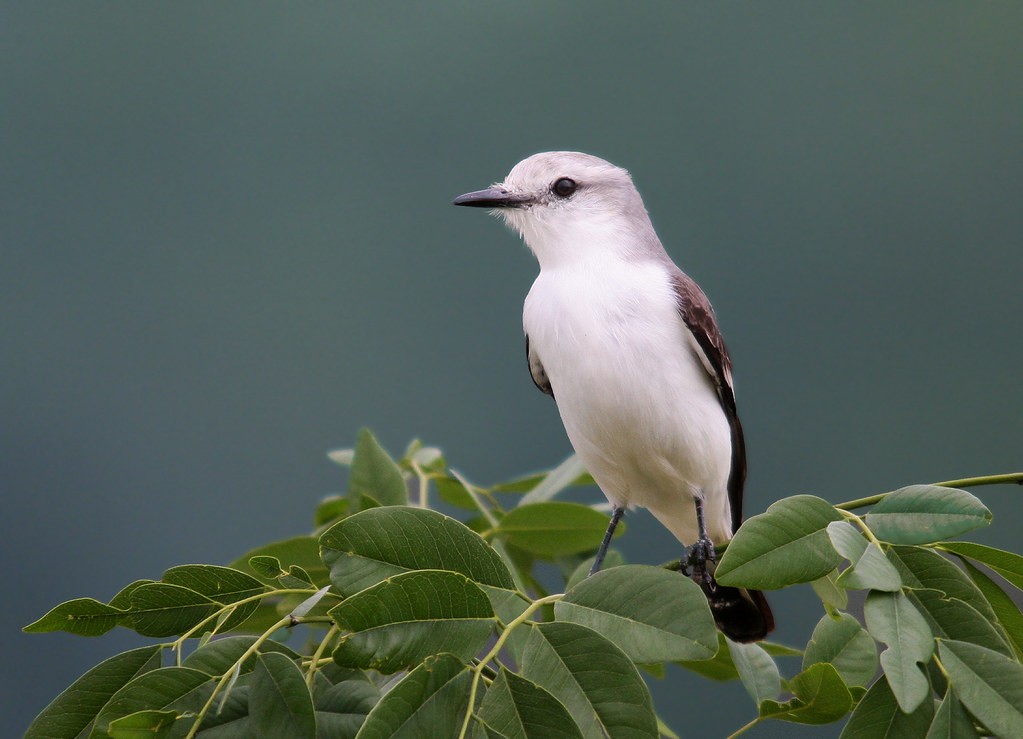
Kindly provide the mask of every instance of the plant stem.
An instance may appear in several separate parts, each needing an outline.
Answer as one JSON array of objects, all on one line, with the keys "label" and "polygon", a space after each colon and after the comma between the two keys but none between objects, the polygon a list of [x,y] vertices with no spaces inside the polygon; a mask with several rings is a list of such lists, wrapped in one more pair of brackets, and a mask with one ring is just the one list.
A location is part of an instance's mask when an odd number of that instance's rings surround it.
[{"label": "plant stem", "polygon": [[314,678],[316,672],[319,666],[319,662],[328,645],[333,639],[333,638],[340,630],[337,624],[332,624],[321,642],[312,656],[306,678],[307,687],[312,691]]},{"label": "plant stem", "polygon": [[[931,483],[933,485],[943,487],[954,487],[958,488],[1011,483],[1023,484],[1023,472],[1018,472],[975,477]],[[847,511],[874,505],[884,499],[892,491],[849,501],[835,505],[837,509]]]},{"label": "plant stem", "polygon": [[473,670],[474,674],[471,685],[468,703],[466,709],[466,714],[460,731],[458,735],[458,739],[466,737],[468,728],[473,712],[480,679],[487,664],[497,656],[512,632],[515,628],[528,620],[532,614],[543,606],[561,599],[564,594],[557,594],[544,597],[532,602],[518,617],[508,623],[490,651],[483,657]]},{"label": "plant stem", "polygon": [[743,726],[733,733],[726,739],[733,739],[739,736],[755,726],[762,720],[759,716]]}]

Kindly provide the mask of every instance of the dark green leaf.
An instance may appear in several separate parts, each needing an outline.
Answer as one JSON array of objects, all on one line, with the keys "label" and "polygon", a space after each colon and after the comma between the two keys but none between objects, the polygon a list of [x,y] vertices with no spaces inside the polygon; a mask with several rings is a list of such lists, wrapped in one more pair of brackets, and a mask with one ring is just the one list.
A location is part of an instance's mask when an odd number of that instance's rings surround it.
[{"label": "dark green leaf", "polygon": [[[598,547],[609,523],[609,516],[588,506],[565,502],[543,502],[529,505],[522,505],[508,512],[500,521],[498,532],[506,537],[509,543],[541,557],[554,557],[594,550]],[[623,532],[621,524],[617,529],[616,536]]]},{"label": "dark green leaf", "polygon": [[[186,565],[172,568],[164,572],[163,582],[184,587],[201,594],[218,603],[226,605],[261,594],[266,590],[262,582],[243,572],[231,568],[208,565]],[[258,607],[259,601],[252,601],[239,605],[220,627],[220,631],[229,631],[244,622]]]},{"label": "dark green leaf", "polygon": [[993,624],[974,608],[962,600],[946,597],[942,592],[929,589],[918,589],[910,592],[910,596],[923,614],[927,616],[935,636],[971,642],[1000,652],[1009,657],[1014,657],[1013,649]]},{"label": "dark green leaf", "polygon": [[349,512],[350,500],[336,495],[330,495],[321,500],[314,513],[314,526],[320,527],[345,517]]},{"label": "dark green leaf", "polygon": [[580,730],[564,706],[550,693],[531,681],[502,669],[486,693],[477,713],[480,720],[488,727],[507,739],[546,739],[550,737],[583,738]]},{"label": "dark green leaf", "polygon": [[795,696],[790,700],[782,703],[772,700],[766,700],[760,703],[759,711],[760,717],[813,725],[831,723],[844,717],[852,708],[853,700],[848,688],[834,667],[826,663],[818,663],[798,674],[789,681],[789,688]]},{"label": "dark green leaf", "polygon": [[265,577],[254,570],[249,563],[250,558],[260,556],[272,556],[278,559],[282,568],[297,565],[309,574],[317,588],[329,584],[327,569],[321,559],[318,538],[310,536],[299,536],[266,545],[253,550],[244,555],[229,566],[232,568],[247,573],[268,584],[274,584],[275,578]]},{"label": "dark green leaf", "polygon": [[842,559],[831,545],[826,528],[833,521],[841,520],[840,514],[827,502],[814,496],[800,495],[781,500],[770,506],[766,512],[748,519],[740,528],[724,553],[715,573],[716,580],[722,585],[774,589],[797,583],[816,580],[837,567]]},{"label": "dark green leaf", "polygon": [[739,674],[730,653],[728,640],[719,631],[718,636],[719,644],[715,656],[709,660],[689,661],[678,661],[676,664],[709,679],[722,682],[734,680],[739,678]]},{"label": "dark green leaf", "polygon": [[145,584],[132,591],[129,598],[130,610],[122,616],[120,623],[134,630],[141,635],[153,637],[164,637],[182,634],[212,615],[220,608],[218,604],[198,592],[182,586],[159,582]]},{"label": "dark green leaf", "polygon": [[753,701],[758,706],[765,700],[775,700],[781,692],[781,679],[777,664],[765,650],[756,643],[742,644],[728,641],[728,648],[733,662],[743,684]]},{"label": "dark green leaf", "polygon": [[991,520],[991,512],[973,495],[963,490],[931,485],[913,485],[893,492],[885,497],[866,514],[865,521],[879,539],[896,544],[925,544],[943,540],[989,524]]},{"label": "dark green leaf", "polygon": [[994,614],[983,595],[963,571],[950,561],[933,550],[920,547],[907,547],[899,546],[888,549],[888,557],[899,571],[905,586],[916,589],[934,589],[945,593],[948,597],[957,598],[968,603],[990,619],[994,619]]},{"label": "dark green leaf", "polygon": [[888,648],[880,655],[880,661],[891,688],[904,712],[911,713],[930,695],[930,686],[921,666],[930,660],[934,646],[934,639],[926,619],[903,593],[887,593],[873,591],[868,594],[864,607],[864,613],[868,631],[878,641],[885,643]]},{"label": "dark green leaf", "polygon": [[461,727],[467,706],[471,674],[466,666],[454,656],[444,654],[434,657],[429,657],[386,693],[369,714],[358,735],[358,739],[420,739],[424,737],[456,737]]},{"label": "dark green leaf", "polygon": [[63,631],[81,636],[99,636],[109,631],[117,625],[124,613],[116,608],[90,598],[78,598],[59,604],[38,620],[22,628],[25,633],[43,633],[57,631]]},{"label": "dark green leaf", "polygon": [[531,627],[521,665],[521,675],[541,686],[561,701],[586,737],[657,737],[657,731],[650,694],[634,664],[617,646],[590,629],[573,623],[553,622]]},{"label": "dark green leaf", "polygon": [[999,737],[1014,738],[1023,736],[1023,666],[994,651],[976,645],[954,640],[942,640],[939,644],[940,659],[947,672],[956,696],[970,712],[988,729]]},{"label": "dark green leaf", "polygon": [[508,589],[514,588],[510,572],[498,554],[477,534],[458,521],[431,510],[401,507],[388,507],[363,511],[337,523],[320,537],[323,559],[330,569],[332,582],[344,596],[351,595],[390,576],[411,570],[434,569],[458,572],[478,583]]},{"label": "dark green leaf", "polygon": [[158,668],[161,663],[161,646],[148,646],[119,654],[102,662],[85,673],[59,695],[36,717],[25,734],[25,739],[44,739],[56,737],[76,737],[84,733],[110,698],[129,682],[138,676]]},{"label": "dark green leaf", "polygon": [[1013,642],[1018,653],[1023,654],[1023,616],[1018,605],[1003,591],[1001,587],[985,574],[968,562],[964,562],[967,572],[972,580],[982,592],[996,615],[997,621],[1003,628],[1009,639]]},{"label": "dark green leaf", "polygon": [[849,589],[870,589],[894,592],[901,589],[902,585],[901,579],[895,567],[889,562],[881,548],[875,542],[868,542],[861,532],[851,523],[842,521],[829,524],[827,528],[830,540],[836,551],[850,561],[850,566],[835,580],[838,586]]},{"label": "dark green leaf", "polygon": [[[367,429],[362,429],[359,433],[350,473],[350,500],[357,503],[363,495],[384,506],[408,504],[408,492],[405,480],[399,467],[379,444],[373,434]],[[356,507],[361,509],[361,504]]]},{"label": "dark green leaf", "polygon": [[169,711],[143,710],[112,721],[108,728],[108,735],[113,739],[157,739],[168,736],[178,716],[177,712]]},{"label": "dark green leaf", "polygon": [[983,563],[1018,588],[1023,589],[1023,556],[983,545],[969,542],[941,542],[940,548],[960,556],[969,558]]},{"label": "dark green leaf", "polygon": [[[228,673],[236,662],[257,641],[255,636],[230,636],[210,640],[191,654],[182,662],[182,666],[202,671],[211,676],[219,676]],[[265,640],[258,649],[258,653],[280,653],[291,659],[297,659],[301,656],[289,647],[272,640]],[[256,657],[250,656],[241,666],[241,673],[249,672],[254,666]]]},{"label": "dark green leaf", "polygon": [[979,735],[975,728],[971,718],[955,695],[953,690],[948,690],[934,717],[925,739],[979,739]]},{"label": "dark green leaf", "polygon": [[139,587],[156,582],[156,581],[148,579],[142,579],[134,581],[120,590],[109,602],[109,605],[120,610],[129,610],[131,606],[130,599],[130,594]]},{"label": "dark green leaf", "polygon": [[[496,616],[502,624],[507,624],[519,617],[529,605],[529,601],[517,591],[512,591],[486,586],[481,586],[489,598]],[[505,642],[505,649],[513,655],[516,663],[520,662],[522,650],[528,633],[526,629],[516,628]]]},{"label": "dark green leaf", "polygon": [[301,671],[294,661],[279,653],[259,654],[249,694],[249,714],[252,720],[249,725],[256,739],[278,739],[285,737],[296,739],[316,739],[316,723],[312,699]]},{"label": "dark green leaf", "polygon": [[119,718],[144,710],[197,710],[204,701],[201,697],[204,688],[208,690],[213,684],[211,677],[204,672],[184,667],[163,667],[139,675],[126,684],[110,698],[97,717],[95,727],[98,732],[106,732],[110,723]]},{"label": "dark green leaf", "polygon": [[878,739],[882,737],[889,737],[893,739],[922,737],[927,730],[934,714],[934,706],[931,700],[924,700],[916,710],[908,714],[901,710],[886,678],[882,675],[859,702],[839,739]]},{"label": "dark green leaf", "polygon": [[837,619],[826,615],[819,621],[807,646],[803,658],[803,670],[816,663],[829,663],[834,666],[847,685],[867,687],[875,676],[878,666],[878,661],[875,642],[855,618],[846,613],[840,613]]},{"label": "dark green leaf", "polygon": [[318,735],[330,739],[352,739],[364,722],[366,717],[381,698],[381,691],[368,677],[364,672],[339,668],[333,665],[327,665],[316,673],[313,693]]},{"label": "dark green leaf", "polygon": [[659,567],[628,565],[599,572],[578,584],[555,604],[555,617],[560,621],[569,621],[589,627],[612,641],[635,662],[646,663],[665,661],[710,659],[717,650],[717,633],[707,600],[700,587],[687,577]]},{"label": "dark green leaf", "polygon": [[334,662],[343,667],[371,668],[387,674],[412,666],[430,655],[446,651],[467,660],[477,653],[495,628],[496,621],[490,601],[479,586],[458,573],[435,570],[426,570],[398,575],[352,596],[330,611],[330,615],[339,626],[351,632],[342,636],[334,653]]},{"label": "dark green leaf", "polygon": [[477,510],[477,504],[473,497],[467,492],[465,487],[461,481],[452,476],[434,477],[434,482],[440,499],[449,504],[463,509],[473,511]]}]

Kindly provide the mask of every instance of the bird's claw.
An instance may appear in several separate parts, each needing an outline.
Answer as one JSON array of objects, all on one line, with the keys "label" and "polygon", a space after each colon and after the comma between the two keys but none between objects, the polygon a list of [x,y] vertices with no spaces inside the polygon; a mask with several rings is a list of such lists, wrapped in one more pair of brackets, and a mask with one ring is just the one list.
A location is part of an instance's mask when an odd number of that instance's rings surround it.
[{"label": "bird's claw", "polygon": [[710,587],[713,583],[713,578],[706,566],[707,562],[715,563],[717,558],[713,543],[707,538],[702,538],[686,549],[682,561],[682,571],[694,579],[698,579],[703,585]]}]

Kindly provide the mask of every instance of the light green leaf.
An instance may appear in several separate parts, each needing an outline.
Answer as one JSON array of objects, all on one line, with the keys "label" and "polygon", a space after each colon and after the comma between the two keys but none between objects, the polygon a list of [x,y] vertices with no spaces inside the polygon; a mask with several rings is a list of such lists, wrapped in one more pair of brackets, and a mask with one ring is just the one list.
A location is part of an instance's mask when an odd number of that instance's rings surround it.
[{"label": "light green leaf", "polygon": [[[588,506],[565,502],[542,502],[535,504],[520,506],[508,512],[501,520],[497,532],[507,538],[508,543],[542,557],[554,557],[595,550],[599,545],[609,523],[608,516]],[[620,535],[625,529],[619,524],[616,535]]]},{"label": "light green leaf", "polygon": [[845,609],[848,604],[848,592],[837,584],[837,579],[839,575],[838,570],[833,570],[824,576],[811,582],[811,585],[823,604],[827,605],[839,610]]},{"label": "light green leaf", "polygon": [[981,562],[1018,588],[1023,589],[1023,556],[983,545],[969,542],[942,542],[938,548],[958,555]]},{"label": "light green leaf", "polygon": [[59,604],[38,620],[24,627],[24,633],[44,633],[58,631],[63,631],[81,636],[99,636],[109,631],[118,625],[120,618],[124,615],[123,611],[91,598],[78,598]]},{"label": "light green leaf", "polygon": [[901,710],[885,676],[882,675],[858,703],[839,739],[877,739],[881,737],[902,738],[909,739],[923,736],[931,723],[934,712],[933,700],[924,700],[915,711],[907,714]]},{"label": "light green leaf", "polygon": [[708,660],[690,661],[677,661],[676,664],[709,679],[721,682],[731,681],[739,678],[739,673],[732,659],[727,638],[719,632],[717,636],[718,640],[718,648],[713,658]]},{"label": "light green leaf", "polygon": [[113,695],[100,712],[95,723],[95,730],[101,733],[107,731],[110,723],[119,718],[144,710],[170,710],[174,711],[197,710],[204,701],[201,696],[213,686],[212,678],[204,672],[184,667],[163,667],[142,674],[131,680]]},{"label": "light green leaf", "polygon": [[[576,586],[589,576],[589,572],[595,560],[595,555],[583,559],[575,568],[566,580],[565,589],[566,591]],[[621,566],[625,563],[624,557],[620,551],[612,548],[607,551],[605,558],[602,564],[602,571],[611,569]]]},{"label": "light green leaf", "polygon": [[351,595],[390,576],[413,570],[432,569],[458,572],[478,583],[508,589],[514,588],[510,573],[500,556],[477,534],[460,522],[431,510],[405,507],[388,507],[362,511],[334,525],[320,537],[323,561],[328,565],[333,583],[343,595]]},{"label": "light green leaf", "polygon": [[555,616],[558,621],[570,621],[591,628],[616,644],[636,663],[649,663],[666,661],[710,659],[718,648],[717,633],[707,600],[700,587],[687,577],[659,567],[627,565],[596,573],[570,590],[555,605]]},{"label": "light green leaf", "polygon": [[1023,666],[994,651],[976,645],[954,640],[942,640],[939,644],[940,659],[947,672],[956,696],[971,714],[998,737],[1014,738],[1023,736]]},{"label": "light green leaf", "polygon": [[840,613],[837,619],[826,615],[819,621],[805,650],[802,665],[804,670],[816,663],[829,663],[833,665],[847,685],[867,687],[877,673],[878,661],[875,643],[872,637],[864,630],[856,619],[847,613]]},{"label": "light green leaf", "polygon": [[913,485],[893,492],[885,497],[866,514],[865,521],[879,539],[896,544],[924,544],[940,541],[989,524],[993,515],[978,498],[963,490],[931,485]]},{"label": "light green leaf", "polygon": [[841,519],[840,514],[827,502],[814,496],[801,495],[783,499],[770,506],[766,512],[748,519],[740,528],[724,553],[715,572],[715,578],[722,585],[768,589],[775,589],[798,583],[816,580],[836,568],[841,559],[830,543],[826,528],[828,524]]},{"label": "light green leaf", "polygon": [[1003,629],[1008,638],[1013,642],[1018,654],[1023,654],[1023,614],[1014,600],[1007,595],[996,582],[967,561],[963,563],[971,579],[981,591],[996,615],[996,619]]},{"label": "light green leaf", "polygon": [[111,722],[107,732],[111,739],[157,739],[168,736],[178,716],[177,712],[171,711],[143,710],[115,720]]},{"label": "light green leaf", "polygon": [[930,589],[942,591],[949,597],[965,601],[982,613],[986,618],[994,619],[994,613],[983,595],[964,572],[949,560],[930,548],[897,546],[888,549],[888,557],[899,571],[905,586],[916,589]]},{"label": "light green leaf", "polygon": [[955,695],[954,690],[948,690],[937,711],[924,739],[979,739],[979,735],[976,730],[971,718]]},{"label": "light green leaf", "polygon": [[894,592],[901,589],[902,585],[901,579],[895,567],[889,562],[881,548],[875,542],[868,542],[861,532],[850,522],[836,521],[828,525],[827,530],[832,544],[837,552],[850,561],[850,566],[835,580],[838,586],[849,589],[870,589]]},{"label": "light green leaf", "polygon": [[579,478],[586,473],[585,467],[576,455],[572,455],[555,468],[545,475],[542,481],[534,487],[520,500],[519,505],[527,505],[549,501],[559,492],[576,483]]},{"label": "light green leaf", "polygon": [[1006,656],[1014,658],[1014,651],[1008,642],[990,621],[974,608],[962,600],[946,597],[942,592],[929,589],[917,589],[910,592],[910,597],[929,621],[935,636],[971,642],[1000,652]]},{"label": "light green leaf", "polygon": [[316,739],[317,729],[312,699],[302,672],[294,661],[281,654],[272,652],[259,655],[251,684],[248,703],[251,720],[249,727],[256,739],[278,739],[285,737],[296,739]]},{"label": "light green leaf", "polygon": [[650,694],[634,664],[618,647],[591,629],[573,623],[553,622],[531,627],[521,665],[521,675],[544,688],[560,700],[577,723],[585,737],[657,737],[657,730]]},{"label": "light green leaf", "polygon": [[55,737],[75,737],[84,734],[108,700],[134,678],[161,667],[161,647],[157,645],[130,650],[107,659],[85,673],[67,688],[39,713],[27,730],[24,739],[51,739]]},{"label": "light green leaf", "polygon": [[341,637],[334,652],[334,662],[343,667],[370,668],[388,674],[414,665],[430,655],[446,651],[466,660],[479,651],[496,626],[496,620],[490,601],[479,586],[458,573],[436,570],[403,573],[351,596],[329,612],[332,619],[349,632]]},{"label": "light green leaf", "polygon": [[408,504],[408,492],[405,479],[399,467],[380,445],[372,432],[365,428],[360,430],[351,466],[349,486],[349,497],[353,509],[362,509],[361,498],[367,497],[383,506]]},{"label": "light green leaf", "polygon": [[781,678],[777,665],[770,655],[756,643],[738,643],[727,640],[728,650],[742,682],[757,707],[765,700],[775,700],[781,692]]},{"label": "light green leaf", "polygon": [[502,668],[500,673],[488,689],[477,713],[478,718],[490,729],[507,739],[547,739],[551,737],[570,739],[574,737],[583,738],[580,730],[564,706],[549,692],[527,679],[510,672]]},{"label": "light green leaf", "polygon": [[444,654],[434,657],[429,657],[386,693],[369,714],[356,739],[420,739],[424,737],[455,737],[459,732],[467,706],[471,674],[466,666],[454,656]]},{"label": "light green leaf", "polygon": [[816,725],[829,723],[839,720],[851,710],[853,703],[852,695],[832,664],[818,663],[798,674],[789,681],[789,687],[795,697],[790,700],[782,703],[772,700],[761,701],[759,708],[759,715],[764,718],[769,718],[804,724]]},{"label": "light green leaf", "polygon": [[930,686],[921,666],[930,660],[934,646],[933,636],[926,620],[907,597],[902,593],[887,593],[873,591],[868,594],[864,607],[864,613],[868,631],[878,641],[885,643],[888,647],[880,656],[881,665],[901,709],[910,714],[926,699],[930,692]]}]

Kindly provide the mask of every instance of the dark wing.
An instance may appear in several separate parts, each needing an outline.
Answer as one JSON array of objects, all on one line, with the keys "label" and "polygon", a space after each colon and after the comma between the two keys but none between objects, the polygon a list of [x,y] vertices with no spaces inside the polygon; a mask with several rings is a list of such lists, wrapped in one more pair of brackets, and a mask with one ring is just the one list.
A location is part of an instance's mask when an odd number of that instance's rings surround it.
[{"label": "dark wing", "polygon": [[553,398],[554,396],[550,381],[537,354],[530,349],[530,344],[528,334],[526,336],[526,352],[529,370],[532,379],[537,388]]},{"label": "dark wing", "polygon": [[676,296],[679,315],[691,332],[701,352],[701,361],[715,383],[720,400],[730,425],[732,441],[732,457],[728,486],[733,532],[737,530],[742,520],[742,500],[746,471],[746,458],[743,432],[738,416],[733,388],[731,360],[715,318],[712,306],[700,287],[679,269],[673,268],[672,281]]}]

